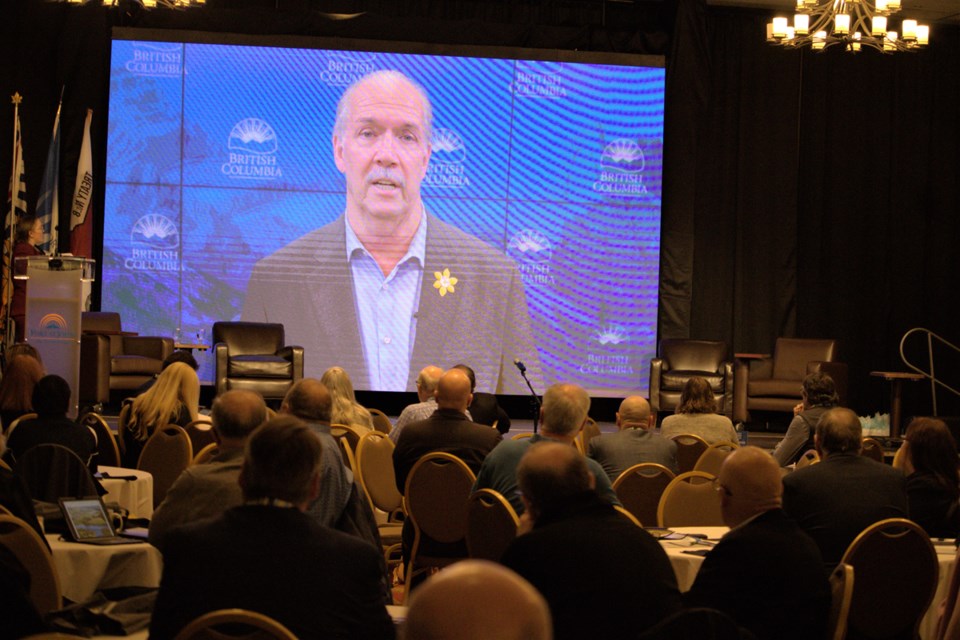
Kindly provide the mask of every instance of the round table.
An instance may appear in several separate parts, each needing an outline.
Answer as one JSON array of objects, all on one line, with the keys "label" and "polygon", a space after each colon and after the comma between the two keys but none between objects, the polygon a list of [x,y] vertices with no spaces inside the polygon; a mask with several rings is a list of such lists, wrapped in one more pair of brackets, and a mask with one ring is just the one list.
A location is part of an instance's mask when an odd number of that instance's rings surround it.
[{"label": "round table", "polygon": [[107,493],[101,497],[104,503],[110,503],[115,502],[128,511],[131,517],[138,518],[150,518],[154,509],[153,500],[153,478],[149,472],[125,468],[100,465],[98,469],[98,480]]}]

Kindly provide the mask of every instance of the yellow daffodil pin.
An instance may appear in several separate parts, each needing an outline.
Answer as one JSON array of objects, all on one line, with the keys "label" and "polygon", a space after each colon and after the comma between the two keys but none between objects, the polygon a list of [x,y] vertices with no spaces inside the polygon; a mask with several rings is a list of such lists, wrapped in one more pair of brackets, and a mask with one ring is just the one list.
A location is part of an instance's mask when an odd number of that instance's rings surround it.
[{"label": "yellow daffodil pin", "polygon": [[455,293],[455,286],[458,282],[457,278],[450,275],[449,269],[444,269],[442,273],[438,271],[434,273],[436,279],[433,286],[438,290],[440,296],[442,297],[449,293]]}]

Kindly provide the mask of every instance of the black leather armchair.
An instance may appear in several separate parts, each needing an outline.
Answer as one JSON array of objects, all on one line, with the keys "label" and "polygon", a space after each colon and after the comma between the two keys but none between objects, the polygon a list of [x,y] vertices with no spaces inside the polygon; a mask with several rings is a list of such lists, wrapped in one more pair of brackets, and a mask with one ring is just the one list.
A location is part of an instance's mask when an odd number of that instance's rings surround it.
[{"label": "black leather armchair", "polygon": [[213,327],[213,336],[216,364],[215,368],[216,390],[217,395],[231,389],[245,389],[259,392],[266,399],[282,399],[289,388],[303,377],[304,351],[302,347],[284,345],[284,328],[282,324],[245,322],[216,322]]},{"label": "black leather armchair", "polygon": [[671,412],[678,406],[683,386],[692,377],[702,377],[709,382],[716,398],[719,413],[730,416],[733,406],[733,365],[729,358],[728,346],[723,342],[714,341],[679,339],[662,339],[659,344],[659,357],[651,360],[650,381],[650,403],[653,410],[659,412],[664,411]]}]

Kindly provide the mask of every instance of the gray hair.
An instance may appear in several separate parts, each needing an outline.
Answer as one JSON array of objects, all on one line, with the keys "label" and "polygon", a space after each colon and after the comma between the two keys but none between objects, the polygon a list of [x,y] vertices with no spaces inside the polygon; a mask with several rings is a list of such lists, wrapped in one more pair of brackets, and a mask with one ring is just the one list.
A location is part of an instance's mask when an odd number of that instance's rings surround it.
[{"label": "gray hair", "polygon": [[581,428],[588,415],[590,404],[590,397],[584,389],[574,384],[555,384],[548,388],[543,397],[542,409],[544,426],[552,433],[559,435],[573,435]]},{"label": "gray hair", "polygon": [[358,87],[369,82],[384,84],[407,84],[416,90],[420,97],[423,117],[423,128],[426,147],[431,144],[433,132],[433,116],[432,105],[424,87],[400,71],[394,70],[377,70],[366,75],[353,82],[343,93],[337,105],[335,122],[332,135],[342,136],[349,116],[349,106],[353,95]]}]

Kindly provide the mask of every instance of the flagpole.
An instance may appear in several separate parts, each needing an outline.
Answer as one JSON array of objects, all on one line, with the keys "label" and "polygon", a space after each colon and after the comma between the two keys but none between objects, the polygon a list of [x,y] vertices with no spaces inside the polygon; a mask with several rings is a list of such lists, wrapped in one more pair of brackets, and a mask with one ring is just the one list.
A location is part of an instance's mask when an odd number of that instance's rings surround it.
[{"label": "flagpole", "polygon": [[7,219],[10,220],[8,241],[4,243],[4,250],[3,261],[7,266],[5,276],[6,280],[3,284],[3,291],[11,295],[4,295],[2,300],[3,318],[3,334],[0,340],[0,354],[4,363],[12,318],[10,314],[12,301],[14,265],[13,261],[15,232],[18,222],[16,212],[17,194],[14,190],[19,191],[19,180],[17,162],[17,153],[19,125],[19,106],[22,101],[22,96],[16,91],[11,97],[14,108],[12,147],[10,208]]},{"label": "flagpole", "polygon": [[[17,135],[17,125],[19,121],[18,115],[19,105],[22,101],[22,96],[16,91],[11,98],[14,108],[13,137],[12,136],[13,143],[11,167],[11,172],[15,171],[16,165]],[[12,221],[9,238],[11,242],[11,251],[15,232],[16,220],[16,197],[11,197],[9,216],[8,219]],[[12,273],[12,267],[10,272]]]}]

